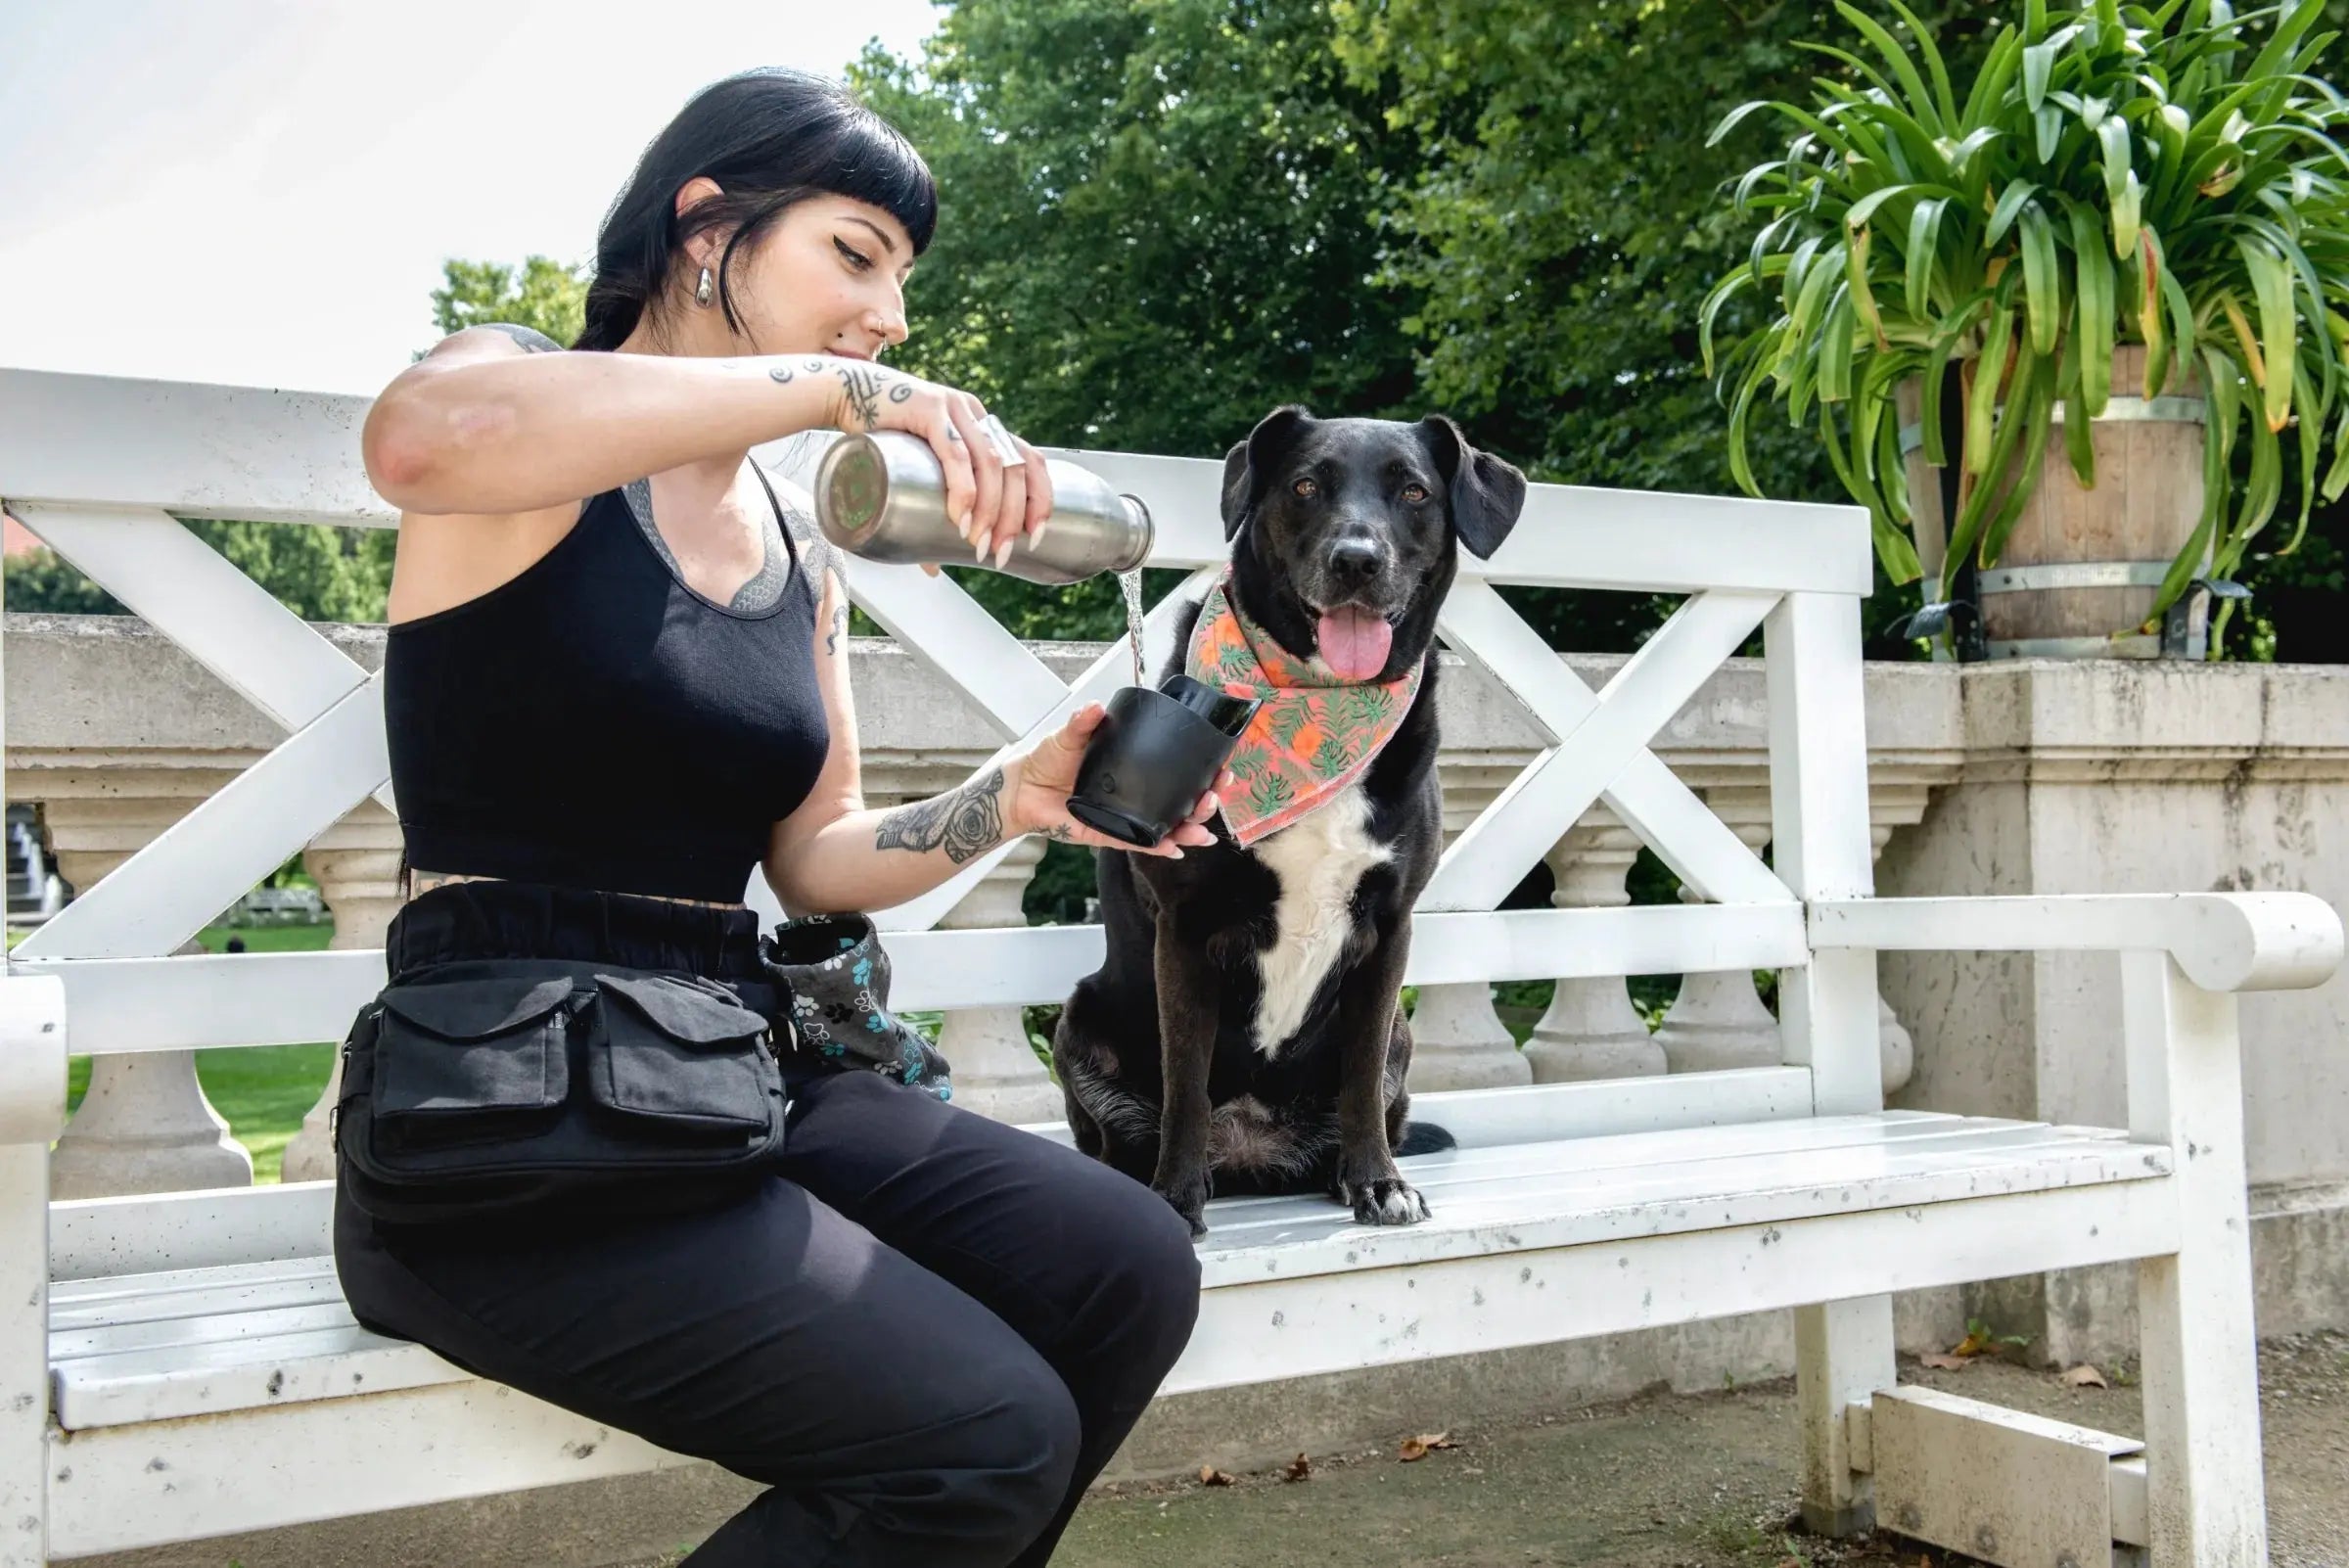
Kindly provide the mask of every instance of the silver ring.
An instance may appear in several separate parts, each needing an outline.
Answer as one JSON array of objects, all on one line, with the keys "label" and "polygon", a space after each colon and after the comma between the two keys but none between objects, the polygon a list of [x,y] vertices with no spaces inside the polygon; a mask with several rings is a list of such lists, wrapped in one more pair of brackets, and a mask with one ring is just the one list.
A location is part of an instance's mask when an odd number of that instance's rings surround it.
[{"label": "silver ring", "polygon": [[1006,468],[1024,466],[1025,458],[1011,435],[998,416],[990,414],[980,423],[980,428],[987,436],[1002,466]]}]

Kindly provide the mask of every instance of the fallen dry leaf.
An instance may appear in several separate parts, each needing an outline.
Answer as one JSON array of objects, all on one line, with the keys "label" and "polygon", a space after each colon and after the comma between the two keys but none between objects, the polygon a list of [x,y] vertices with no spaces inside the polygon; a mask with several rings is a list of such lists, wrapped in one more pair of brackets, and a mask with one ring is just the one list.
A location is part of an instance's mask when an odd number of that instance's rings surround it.
[{"label": "fallen dry leaf", "polygon": [[2082,1387],[2105,1388],[2109,1386],[2100,1371],[2092,1364],[2084,1363],[2069,1369],[2061,1374],[2061,1381],[2064,1385],[2077,1388]]},{"label": "fallen dry leaf", "polygon": [[1405,1440],[1401,1447],[1400,1457],[1406,1462],[1418,1460],[1431,1451],[1454,1447],[1447,1432],[1420,1435]]},{"label": "fallen dry leaf", "polygon": [[1309,1456],[1301,1452],[1290,1464],[1284,1473],[1284,1480],[1291,1482],[1303,1481],[1312,1475],[1313,1469]]},{"label": "fallen dry leaf", "polygon": [[1920,1363],[1929,1368],[1948,1370],[1960,1370],[1970,1364],[1967,1359],[1959,1355],[1945,1355],[1937,1353],[1927,1353],[1920,1357]]},{"label": "fallen dry leaf", "polygon": [[1198,1477],[1201,1485],[1209,1487],[1228,1487],[1235,1484],[1233,1476],[1211,1465],[1202,1465]]}]

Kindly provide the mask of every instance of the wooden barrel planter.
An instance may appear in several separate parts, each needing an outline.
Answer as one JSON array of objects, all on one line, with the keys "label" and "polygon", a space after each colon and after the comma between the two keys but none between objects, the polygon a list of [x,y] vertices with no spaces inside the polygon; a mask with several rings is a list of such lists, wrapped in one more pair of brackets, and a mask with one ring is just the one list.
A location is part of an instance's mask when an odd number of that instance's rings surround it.
[{"label": "wooden barrel planter", "polygon": [[[2175,375],[2160,397],[2141,396],[2145,349],[2133,344],[2116,348],[2107,410],[2095,421],[2096,488],[2083,488],[2064,453],[2063,431],[2053,431],[2036,493],[2025,504],[1995,568],[1979,571],[1974,588],[1991,658],[2159,658],[2165,650],[2162,635],[2140,632],[2171,563],[2194,532],[2202,513],[2205,410],[2199,378]],[[1940,470],[1924,461],[1917,425],[1922,392],[1914,381],[1897,391],[1918,552],[1929,580],[1940,572],[1946,543]],[[2199,659],[2205,639],[2207,603],[2190,606],[2191,623],[2173,628],[2170,653]]]}]

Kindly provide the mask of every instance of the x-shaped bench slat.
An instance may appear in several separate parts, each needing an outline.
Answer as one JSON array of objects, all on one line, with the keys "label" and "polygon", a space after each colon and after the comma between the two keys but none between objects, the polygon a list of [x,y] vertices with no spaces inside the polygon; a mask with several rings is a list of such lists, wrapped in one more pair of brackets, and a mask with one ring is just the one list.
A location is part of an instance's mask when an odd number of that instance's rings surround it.
[{"label": "x-shaped bench slat", "polygon": [[1784,902],[1792,894],[1647,748],[1650,741],[1753,631],[1776,601],[1776,594],[1717,590],[1691,597],[1609,681],[1603,693],[1593,693],[1487,582],[1456,583],[1439,623],[1446,642],[1515,695],[1555,738],[1555,743],[1479,816],[1447,853],[1419,906],[1428,910],[1493,909],[1594,802],[1602,798],[1686,883],[1708,898],[1722,902]]},{"label": "x-shaped bench slat", "polygon": [[166,512],[155,508],[19,504],[12,510],[52,547],[271,718],[295,733],[19,945],[24,956],[138,956],[167,953],[372,793],[392,810],[379,681]]}]

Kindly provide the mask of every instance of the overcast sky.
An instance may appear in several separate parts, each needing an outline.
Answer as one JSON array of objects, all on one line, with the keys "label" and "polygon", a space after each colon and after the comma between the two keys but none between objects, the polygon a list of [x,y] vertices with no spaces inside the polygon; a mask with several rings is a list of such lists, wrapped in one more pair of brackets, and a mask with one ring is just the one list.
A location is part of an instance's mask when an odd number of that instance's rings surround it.
[{"label": "overcast sky", "polygon": [[872,36],[901,55],[915,50],[935,20],[929,0],[0,0],[0,365],[336,391],[374,392],[435,336],[428,300],[446,256],[516,261],[533,251],[576,262],[591,256],[595,227],[645,145],[702,84],[753,65],[792,65],[837,74]]}]

